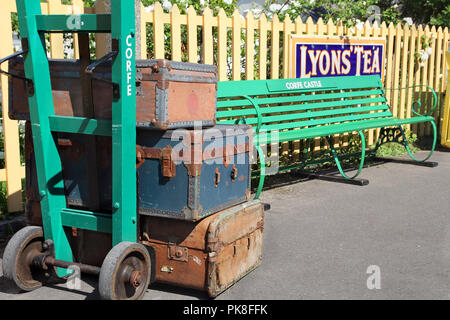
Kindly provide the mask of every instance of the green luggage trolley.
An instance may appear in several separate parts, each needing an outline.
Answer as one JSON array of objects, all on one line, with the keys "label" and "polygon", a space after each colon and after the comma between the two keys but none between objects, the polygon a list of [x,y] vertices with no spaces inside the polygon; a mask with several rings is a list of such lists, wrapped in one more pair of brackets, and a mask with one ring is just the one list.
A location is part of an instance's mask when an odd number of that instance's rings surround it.
[{"label": "green luggage trolley", "polygon": [[[51,272],[66,280],[73,272],[72,266],[76,266],[80,271],[99,275],[99,291],[102,299],[141,299],[150,283],[151,264],[150,255],[146,247],[137,242],[136,175],[131,173],[136,172],[136,95],[135,72],[135,19],[134,0],[112,0],[111,14],[42,15],[39,0],[16,0],[23,51],[1,60],[1,64],[18,55],[24,55],[25,79],[29,104],[43,223],[43,227],[25,227],[12,237],[5,250],[3,260],[3,274],[23,290],[30,291],[42,286]],[[85,75],[109,83],[113,92],[112,121],[89,118],[55,116],[50,74],[45,41],[45,33],[77,33],[86,40],[89,33],[112,33],[112,52],[87,67]],[[61,163],[54,137],[55,132],[108,136],[112,137],[113,197],[112,215],[71,209],[66,206]],[[73,262],[73,254],[64,226],[112,234],[112,247],[103,262],[101,268]],[[94,67],[112,58],[112,81],[96,77]]]}]

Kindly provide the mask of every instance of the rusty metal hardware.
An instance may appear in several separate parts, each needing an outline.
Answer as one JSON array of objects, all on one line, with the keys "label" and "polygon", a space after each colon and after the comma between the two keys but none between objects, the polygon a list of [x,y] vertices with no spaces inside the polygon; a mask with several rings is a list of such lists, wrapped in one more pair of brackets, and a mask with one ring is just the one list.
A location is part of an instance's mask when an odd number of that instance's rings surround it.
[{"label": "rusty metal hardware", "polygon": [[90,274],[99,275],[100,273],[100,268],[95,266],[84,264],[66,261],[58,260],[51,256],[45,255],[46,254],[34,257],[32,262],[34,266],[38,266],[47,271],[50,266],[55,267],[59,267],[69,269],[72,267],[78,267],[81,272]]},{"label": "rusty metal hardware", "polygon": [[145,161],[145,152],[141,146],[137,145],[136,148],[136,169],[138,169]]},{"label": "rusty metal hardware", "polygon": [[163,177],[172,178],[175,176],[176,172],[176,165],[172,160],[172,148],[169,146],[167,146],[161,150],[161,161]]},{"label": "rusty metal hardware", "polygon": [[215,187],[218,187],[219,182],[220,184],[220,179],[221,175],[218,168],[216,168],[215,175]]},{"label": "rusty metal hardware", "polygon": [[107,54],[93,63],[88,66],[85,70],[85,73],[91,77],[92,79],[100,81],[109,84],[113,86],[113,95],[114,99],[120,99],[120,89],[118,84],[111,81],[107,79],[96,76],[93,72],[99,65],[103,64],[109,60],[111,58],[117,57],[118,51],[112,51]]},{"label": "rusty metal hardware", "polygon": [[142,272],[138,270],[136,270],[131,273],[129,282],[134,288],[138,288],[141,285],[142,281]]},{"label": "rusty metal hardware", "polygon": [[155,64],[151,66],[151,69],[153,73],[159,73],[160,69],[160,68],[158,64]]},{"label": "rusty metal hardware", "polygon": [[236,179],[238,175],[238,170],[234,164],[233,165],[231,175],[231,179],[233,183]]},{"label": "rusty metal hardware", "polygon": [[176,165],[172,158],[172,146],[167,146],[163,148],[152,148],[144,147],[137,145],[136,148],[136,165],[138,169],[145,161],[145,159],[159,159],[161,164],[161,169],[163,176],[170,179],[176,176]]},{"label": "rusty metal hardware", "polygon": [[[25,81],[28,95],[31,96],[34,94],[34,84],[32,80],[28,78],[5,71],[0,68],[0,73],[2,73],[10,77],[14,77]],[[0,59],[0,65],[7,61],[8,61],[21,55],[27,54],[28,50],[24,50],[15,53],[6,57],[2,59]]]},{"label": "rusty metal hardware", "polygon": [[163,272],[172,273],[174,270],[174,268],[173,268],[165,265],[161,267],[160,271]]},{"label": "rusty metal hardware", "polygon": [[172,260],[182,261],[184,262],[188,262],[188,248],[184,247],[177,246],[174,244],[169,244],[168,249],[168,258]]},{"label": "rusty metal hardware", "polygon": [[70,139],[58,138],[58,145],[61,147],[72,147],[73,145],[72,141]]}]

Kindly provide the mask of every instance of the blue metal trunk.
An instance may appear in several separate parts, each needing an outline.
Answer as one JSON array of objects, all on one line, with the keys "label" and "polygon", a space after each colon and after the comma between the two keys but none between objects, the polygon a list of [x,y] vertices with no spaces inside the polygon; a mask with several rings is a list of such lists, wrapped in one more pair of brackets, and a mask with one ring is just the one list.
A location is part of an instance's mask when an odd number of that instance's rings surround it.
[{"label": "blue metal trunk", "polygon": [[[161,131],[138,129],[137,136],[137,161],[138,213],[145,215],[156,216],[195,221],[219,211],[248,200],[250,195],[250,154],[252,150],[251,129],[248,125],[218,125],[209,129],[197,130],[188,130],[184,129]],[[60,137],[59,141],[68,206],[91,208],[94,203],[98,203],[101,211],[111,211],[111,141],[105,137],[97,137],[97,148],[98,198],[94,199],[95,195],[90,194],[86,166],[87,156],[83,148],[85,137],[78,135],[67,135],[64,139]]]}]

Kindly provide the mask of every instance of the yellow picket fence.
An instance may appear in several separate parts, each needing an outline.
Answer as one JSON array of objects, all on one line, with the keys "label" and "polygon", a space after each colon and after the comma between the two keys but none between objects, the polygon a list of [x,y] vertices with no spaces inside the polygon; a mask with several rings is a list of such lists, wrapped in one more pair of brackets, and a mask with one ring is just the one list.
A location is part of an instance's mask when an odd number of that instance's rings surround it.
[{"label": "yellow picket fence", "polygon": [[[170,13],[164,12],[160,4],[156,3],[153,11],[147,11],[141,4],[140,17],[140,38],[141,58],[169,58],[176,61],[198,62],[217,65],[219,81],[248,79],[289,78],[289,38],[291,34],[301,35],[375,37],[386,37],[386,69],[384,83],[387,88],[409,87],[417,84],[430,85],[439,95],[439,106],[443,105],[446,82],[446,52],[448,47],[449,35],[448,28],[421,26],[375,24],[371,26],[368,22],[361,28],[349,28],[329,22],[325,24],[321,19],[315,24],[310,17],[305,23],[299,17],[294,21],[287,17],[281,22],[276,15],[270,19],[262,15],[256,18],[249,12],[244,19],[237,11],[229,18],[221,8],[217,16],[213,15],[211,10],[205,9],[201,16],[191,7],[182,15],[175,4]],[[0,169],[0,180],[7,182],[9,211],[17,211],[21,209],[21,180],[24,176],[24,169],[20,163],[18,128],[17,122],[8,119],[8,81],[6,77],[1,76],[3,123],[5,142],[5,169]],[[41,4],[43,13],[60,14],[105,13],[106,8],[104,0],[96,0],[96,8],[84,8],[83,0],[72,0],[72,5],[62,5],[60,0],[50,0]],[[0,36],[0,57],[13,53],[11,21],[11,13],[16,11],[15,0],[2,0],[0,15],[0,25],[2,29]],[[417,89],[411,88],[407,90],[387,90],[387,95],[394,114],[401,118],[411,117],[411,105],[418,93]],[[63,35],[53,33],[50,37],[50,54],[52,58],[64,58]],[[416,54],[422,47],[422,41],[430,41],[431,55],[421,66]],[[101,56],[107,52],[107,35],[98,35],[96,46],[96,55]],[[410,128],[420,136],[431,134],[431,127],[425,123]],[[442,127],[443,107],[436,108],[435,115],[438,125]],[[376,138],[376,131],[372,130],[369,134],[369,144],[373,144]],[[283,148],[288,152],[298,152],[298,146],[294,146]],[[74,57],[78,57],[76,35],[74,35]]]}]

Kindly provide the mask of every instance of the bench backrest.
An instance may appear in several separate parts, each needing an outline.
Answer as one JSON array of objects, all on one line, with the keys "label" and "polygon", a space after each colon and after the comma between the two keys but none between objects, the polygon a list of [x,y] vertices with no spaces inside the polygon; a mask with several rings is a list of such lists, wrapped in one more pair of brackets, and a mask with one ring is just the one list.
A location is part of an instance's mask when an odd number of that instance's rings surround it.
[{"label": "bench backrest", "polygon": [[392,117],[384,92],[383,86],[379,76],[361,76],[333,77],[306,79],[288,79],[225,81],[218,83],[217,106],[217,122],[226,124],[243,123],[258,127],[263,131],[294,129],[369,119]]}]

